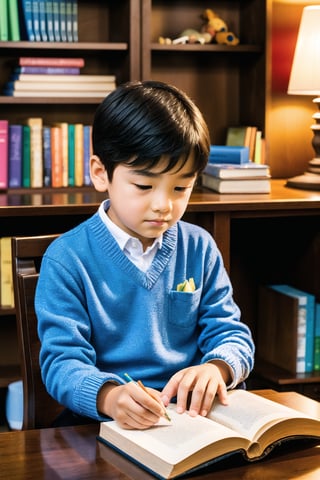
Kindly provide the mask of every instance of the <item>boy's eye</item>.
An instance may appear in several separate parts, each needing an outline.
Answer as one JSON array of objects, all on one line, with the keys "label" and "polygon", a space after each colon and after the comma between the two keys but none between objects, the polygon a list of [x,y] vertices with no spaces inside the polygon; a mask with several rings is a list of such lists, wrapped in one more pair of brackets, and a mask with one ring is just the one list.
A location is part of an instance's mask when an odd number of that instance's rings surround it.
[{"label": "boy's eye", "polygon": [[188,189],[190,187],[175,187],[175,190],[179,192],[182,192]]},{"label": "boy's eye", "polygon": [[147,185],[135,184],[136,187],[141,190],[147,190],[152,188],[151,185]]}]

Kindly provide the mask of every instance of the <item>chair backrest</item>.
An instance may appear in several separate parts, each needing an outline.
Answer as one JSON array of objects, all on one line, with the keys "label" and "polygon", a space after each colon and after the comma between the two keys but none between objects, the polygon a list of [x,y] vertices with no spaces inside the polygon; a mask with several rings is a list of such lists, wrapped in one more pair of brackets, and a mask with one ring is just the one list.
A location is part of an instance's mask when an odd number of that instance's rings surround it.
[{"label": "chair backrest", "polygon": [[31,237],[12,237],[12,258],[14,291],[19,349],[21,361],[21,369],[23,384],[23,421],[22,430],[49,427],[56,416],[62,411],[63,407],[48,394],[42,381],[39,362],[40,343],[37,332],[37,320],[34,307],[34,298],[42,257],[48,246],[59,235],[47,235]]}]

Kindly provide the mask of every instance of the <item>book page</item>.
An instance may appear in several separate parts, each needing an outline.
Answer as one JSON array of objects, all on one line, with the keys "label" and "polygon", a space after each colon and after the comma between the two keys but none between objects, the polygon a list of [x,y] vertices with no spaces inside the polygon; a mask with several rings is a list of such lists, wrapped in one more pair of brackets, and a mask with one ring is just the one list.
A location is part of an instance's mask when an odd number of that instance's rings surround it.
[{"label": "book page", "polygon": [[225,406],[219,403],[218,399],[215,400],[212,410],[207,417],[238,432],[246,436],[252,440],[256,440],[259,436],[271,426],[281,420],[288,418],[309,418],[308,416],[295,410],[259,396],[244,390],[233,390],[228,393],[229,405]]},{"label": "book page", "polygon": [[176,405],[171,405],[167,408],[172,421],[170,425],[157,426],[146,430],[125,430],[118,426],[116,422],[103,422],[102,437],[122,450],[133,452],[134,447],[126,448],[126,440],[130,440],[133,444],[138,445],[150,453],[160,457],[173,465],[181,461],[200,449],[220,440],[230,438],[240,438],[239,448],[246,447],[249,443],[247,439],[241,440],[241,436],[222,425],[216,424],[210,420],[201,416],[191,417],[188,413],[180,414],[176,413]]}]

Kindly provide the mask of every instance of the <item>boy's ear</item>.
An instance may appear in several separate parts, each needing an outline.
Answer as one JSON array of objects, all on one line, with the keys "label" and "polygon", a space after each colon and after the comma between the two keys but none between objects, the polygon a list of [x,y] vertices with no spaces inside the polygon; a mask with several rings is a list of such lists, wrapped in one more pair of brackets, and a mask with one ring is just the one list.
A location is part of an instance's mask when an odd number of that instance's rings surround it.
[{"label": "boy's ear", "polygon": [[90,158],[90,174],[91,180],[95,188],[98,192],[103,192],[107,191],[109,183],[108,178],[108,176],[104,166],[100,160],[98,156],[94,155]]}]

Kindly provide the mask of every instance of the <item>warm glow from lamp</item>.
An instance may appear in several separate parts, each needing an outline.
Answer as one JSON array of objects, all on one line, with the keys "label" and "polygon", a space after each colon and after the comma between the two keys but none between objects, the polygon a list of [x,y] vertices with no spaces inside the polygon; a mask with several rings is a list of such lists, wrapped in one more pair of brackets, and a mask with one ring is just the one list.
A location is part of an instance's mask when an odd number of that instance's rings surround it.
[{"label": "warm glow from lamp", "polygon": [[[313,6],[308,6],[303,9],[290,77],[288,89],[288,94],[299,95],[320,95],[320,4]],[[308,172],[304,174],[287,181],[287,185],[297,188],[320,190],[320,112],[316,112],[312,118],[317,122],[311,126],[314,136],[312,141],[312,145],[316,153],[316,157],[309,162]],[[320,108],[320,97],[313,100]]]}]

